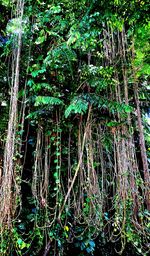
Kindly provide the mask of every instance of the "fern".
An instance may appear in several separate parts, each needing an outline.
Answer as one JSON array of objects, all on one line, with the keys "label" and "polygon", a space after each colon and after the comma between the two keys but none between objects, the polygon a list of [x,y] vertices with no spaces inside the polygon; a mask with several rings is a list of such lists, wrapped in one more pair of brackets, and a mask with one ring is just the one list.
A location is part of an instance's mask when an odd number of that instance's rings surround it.
[{"label": "fern", "polygon": [[35,100],[35,102],[34,106],[47,105],[62,105],[63,103],[63,101],[58,98],[47,96],[37,96]]},{"label": "fern", "polygon": [[88,108],[88,102],[85,100],[79,97],[75,97],[72,101],[70,105],[69,105],[65,111],[65,115],[66,119],[70,114],[74,113],[77,114],[82,114],[86,113],[86,112]]}]

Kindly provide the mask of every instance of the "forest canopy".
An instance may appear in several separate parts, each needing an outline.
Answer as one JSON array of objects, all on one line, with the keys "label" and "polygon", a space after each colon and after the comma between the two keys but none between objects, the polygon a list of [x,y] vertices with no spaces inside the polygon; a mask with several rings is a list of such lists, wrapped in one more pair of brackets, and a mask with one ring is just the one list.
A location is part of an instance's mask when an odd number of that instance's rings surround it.
[{"label": "forest canopy", "polygon": [[150,158],[150,87],[149,83],[150,67],[149,53],[150,49],[150,29],[149,10],[150,5],[148,0],[114,0],[106,1],[100,0],[63,1],[0,0],[0,61],[0,183],[0,256],[11,255],[41,256],[56,255],[60,256],[79,255],[128,255],[132,256],[141,255],[149,255],[150,251],[150,174],[149,170]]}]

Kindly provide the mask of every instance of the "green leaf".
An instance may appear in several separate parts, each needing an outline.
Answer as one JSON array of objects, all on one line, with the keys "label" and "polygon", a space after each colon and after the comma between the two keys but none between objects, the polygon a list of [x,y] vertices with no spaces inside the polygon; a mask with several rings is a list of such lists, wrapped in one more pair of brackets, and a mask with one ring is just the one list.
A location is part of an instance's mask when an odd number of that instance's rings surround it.
[{"label": "green leaf", "polygon": [[79,97],[75,97],[72,101],[71,103],[65,111],[65,116],[66,118],[72,113],[78,114],[82,114],[86,113],[86,112],[88,108],[88,102],[85,100]]},{"label": "green leaf", "polygon": [[56,171],[53,176],[57,179],[58,177],[58,173]]},{"label": "green leaf", "polygon": [[20,246],[23,242],[23,241],[20,237],[17,241],[17,244]]},{"label": "green leaf", "polygon": [[20,249],[23,249],[27,247],[25,242],[22,242],[21,247],[20,245]]},{"label": "green leaf", "polygon": [[62,105],[63,103],[63,101],[58,98],[47,96],[37,96],[35,102],[34,106],[47,105]]},{"label": "green leaf", "polygon": [[52,6],[50,9],[51,13],[53,14],[57,14],[61,12],[61,8],[58,4],[58,6]]},{"label": "green leaf", "polygon": [[68,47],[69,46],[74,43],[79,39],[80,39],[81,36],[79,32],[78,31],[71,33],[71,34],[67,42]]},{"label": "green leaf", "polygon": [[124,106],[124,110],[127,114],[128,113],[132,112],[133,108],[131,106],[127,105]]},{"label": "green leaf", "polygon": [[40,36],[40,38],[39,36],[35,42],[36,45],[38,45],[44,42],[45,40],[45,36]]},{"label": "green leaf", "polygon": [[47,70],[43,67],[42,69],[38,69],[31,72],[32,77],[36,77],[40,74],[42,74]]},{"label": "green leaf", "polygon": [[109,127],[115,127],[121,124],[115,121],[110,121],[112,122],[108,122],[106,125]]}]

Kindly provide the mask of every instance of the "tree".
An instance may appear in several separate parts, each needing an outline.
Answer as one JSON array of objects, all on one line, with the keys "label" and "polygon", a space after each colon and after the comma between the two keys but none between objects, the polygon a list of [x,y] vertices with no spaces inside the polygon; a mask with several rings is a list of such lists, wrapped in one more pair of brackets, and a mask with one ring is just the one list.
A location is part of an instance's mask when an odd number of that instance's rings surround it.
[{"label": "tree", "polygon": [[[121,254],[127,250],[126,243],[134,247],[133,254],[139,253],[145,256],[149,251],[148,245],[149,213],[149,178],[147,158],[147,146],[145,142],[141,107],[140,104],[142,92],[146,95],[146,88],[141,87],[142,83],[147,83],[149,74],[148,57],[148,43],[147,30],[149,26],[148,17],[148,1],[108,1],[77,1],[69,2],[64,0],[47,2],[37,1],[33,4],[29,1],[18,0],[10,5],[7,1],[3,1],[3,9],[12,8],[13,12],[10,20],[3,18],[3,23],[7,25],[5,35],[8,39],[7,44],[2,43],[3,55],[12,69],[11,80],[11,88],[10,107],[1,180],[0,226],[1,234],[1,254],[34,255],[67,255],[74,241],[78,255],[93,255],[100,243],[105,244],[108,240],[115,243],[113,250]],[[9,91],[9,86],[7,86],[6,94],[8,99]],[[3,63],[0,70],[4,70]],[[11,247],[8,245],[12,239]],[[140,148],[141,154],[137,153]]]}]

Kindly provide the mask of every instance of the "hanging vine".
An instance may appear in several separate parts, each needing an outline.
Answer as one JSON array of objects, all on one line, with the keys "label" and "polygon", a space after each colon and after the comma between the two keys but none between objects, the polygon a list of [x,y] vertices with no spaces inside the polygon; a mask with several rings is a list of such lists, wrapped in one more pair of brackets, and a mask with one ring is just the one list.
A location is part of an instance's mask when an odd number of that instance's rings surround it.
[{"label": "hanging vine", "polygon": [[[0,254],[5,255],[64,255],[70,255],[73,249],[79,255],[92,255],[103,246],[111,245],[112,253],[123,255],[129,245],[133,253],[137,252],[144,256],[149,254],[149,214],[150,206],[149,189],[148,148],[144,136],[144,123],[140,104],[141,90],[139,84],[142,80],[147,85],[147,68],[140,76],[136,67],[137,57],[144,63],[147,52],[147,45],[142,54],[138,48],[137,27],[143,32],[143,24],[139,17],[144,13],[147,22],[146,10],[143,6],[142,1],[131,1],[130,11],[126,2],[112,1],[108,3],[95,1],[90,4],[86,1],[70,3],[65,1],[45,3],[39,0],[32,6],[30,1],[18,0],[12,2],[12,16],[7,25],[8,43],[4,48],[6,56],[11,53],[11,62],[12,72],[9,79],[11,85],[9,117],[4,156],[0,164],[0,224],[1,240]],[[137,11],[136,19],[133,14],[138,3],[142,9]],[[144,39],[145,44],[148,45],[148,39]],[[12,245],[8,246],[11,238]],[[126,14],[129,9],[130,15]],[[7,242],[6,236],[10,237]]]}]

